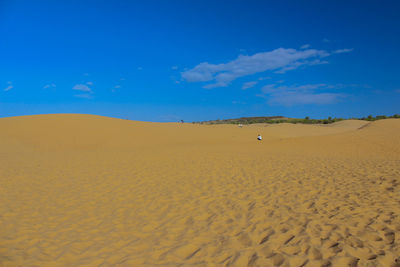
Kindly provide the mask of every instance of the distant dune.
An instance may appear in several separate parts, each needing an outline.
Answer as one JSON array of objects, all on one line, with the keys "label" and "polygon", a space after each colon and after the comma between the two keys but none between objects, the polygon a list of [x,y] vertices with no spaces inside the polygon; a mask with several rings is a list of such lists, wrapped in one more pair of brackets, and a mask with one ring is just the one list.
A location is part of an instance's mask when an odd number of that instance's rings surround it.
[{"label": "distant dune", "polygon": [[[388,119],[371,122],[354,120],[347,120],[327,125],[281,124],[254,124],[240,128],[236,125],[212,125],[138,122],[91,115],[59,114],[0,118],[0,266],[400,266],[400,119]],[[256,141],[257,134],[263,135],[263,141]]]}]

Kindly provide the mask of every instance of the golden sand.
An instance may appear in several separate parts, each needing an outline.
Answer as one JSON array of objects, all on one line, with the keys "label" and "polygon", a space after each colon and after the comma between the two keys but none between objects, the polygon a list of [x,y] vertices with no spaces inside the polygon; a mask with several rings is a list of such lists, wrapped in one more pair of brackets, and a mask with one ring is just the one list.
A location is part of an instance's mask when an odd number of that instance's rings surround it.
[{"label": "golden sand", "polygon": [[[370,123],[363,121],[344,121],[327,126],[282,124],[276,125],[253,125],[240,128],[233,125],[205,125],[137,122],[90,115],[41,115],[0,119],[0,266],[358,266],[400,266],[400,119],[388,119]],[[259,133],[265,139],[259,142],[255,139]]]}]

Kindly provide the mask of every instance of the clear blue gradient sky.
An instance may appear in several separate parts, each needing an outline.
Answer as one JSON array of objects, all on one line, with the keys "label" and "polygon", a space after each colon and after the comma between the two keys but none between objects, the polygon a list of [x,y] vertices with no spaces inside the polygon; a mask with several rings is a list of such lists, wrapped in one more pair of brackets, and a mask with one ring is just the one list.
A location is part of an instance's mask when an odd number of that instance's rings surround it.
[{"label": "clear blue gradient sky", "polygon": [[281,115],[291,117],[354,117],[400,113],[400,1],[88,1],[36,1],[0,0],[0,117],[48,113],[85,113],[149,121],[193,121],[251,116]]}]

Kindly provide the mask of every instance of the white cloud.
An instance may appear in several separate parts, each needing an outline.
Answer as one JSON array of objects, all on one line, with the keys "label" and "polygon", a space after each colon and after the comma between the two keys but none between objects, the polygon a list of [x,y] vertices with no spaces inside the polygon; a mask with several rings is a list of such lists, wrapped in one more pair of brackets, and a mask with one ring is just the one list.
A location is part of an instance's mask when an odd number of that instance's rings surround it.
[{"label": "white cloud", "polygon": [[352,48],[350,49],[339,49],[332,52],[332,53],[337,54],[346,53],[351,52],[355,49]]},{"label": "white cloud", "polygon": [[112,91],[113,93],[117,91],[117,89],[120,89],[121,87],[121,85],[116,85],[111,89],[111,93]]},{"label": "white cloud", "polygon": [[47,84],[42,88],[47,89],[52,88],[56,88],[56,84],[52,83],[48,84]]},{"label": "white cloud", "polygon": [[279,48],[269,52],[258,53],[251,56],[241,55],[236,59],[227,63],[217,64],[212,64],[205,62],[201,63],[193,68],[181,73],[183,79],[189,82],[202,82],[213,81],[214,83],[204,86],[204,88],[224,87],[229,85],[234,80],[240,77],[242,77],[271,70],[280,73],[295,69],[303,65],[311,65],[322,64],[321,58],[327,57],[331,54],[323,50],[310,49],[306,50],[302,50]]},{"label": "white cloud", "polygon": [[171,69],[173,70],[177,70],[178,68],[178,66],[172,66]]},{"label": "white cloud", "polygon": [[305,44],[301,46],[300,49],[305,49],[310,48],[310,44]]},{"label": "white cloud", "polygon": [[84,98],[88,99],[92,98],[93,91],[91,89],[88,85],[90,82],[86,84],[77,84],[71,89],[85,92],[81,94],[77,94],[73,96],[80,98]]},{"label": "white cloud", "polygon": [[315,104],[321,105],[328,104],[332,104],[337,102],[341,98],[345,96],[343,94],[333,93],[316,93],[318,94],[299,92],[287,92],[277,97],[273,97],[268,103],[281,105],[286,106],[300,105]]},{"label": "white cloud", "polygon": [[90,89],[89,86],[84,84],[77,84],[71,89],[76,90],[87,92],[92,93],[91,87]]},{"label": "white cloud", "polygon": [[338,102],[347,95],[340,93],[324,92],[320,92],[322,91],[332,89],[339,89],[345,86],[341,84],[337,85],[317,84],[307,84],[305,85],[284,86],[268,85],[263,87],[261,97],[268,97],[269,101],[267,103],[272,104],[285,106],[302,105],[314,104],[321,105],[332,104]]},{"label": "white cloud", "polygon": [[78,94],[74,95],[75,97],[82,98],[91,99],[92,97],[93,96],[89,93],[84,93],[86,94]]},{"label": "white cloud", "polygon": [[316,59],[317,60],[314,60],[306,62],[297,62],[291,66],[285,67],[277,71],[274,73],[283,74],[290,70],[293,70],[301,66],[306,64],[310,66],[317,65],[326,64],[330,63],[328,61]]},{"label": "white cloud", "polygon": [[11,81],[7,82],[8,86],[4,89],[4,91],[8,91],[14,88],[14,87]]},{"label": "white cloud", "polygon": [[7,86],[4,90],[4,91],[8,91],[14,88],[14,86],[12,85]]},{"label": "white cloud", "polygon": [[253,87],[259,82],[255,81],[249,81],[251,82],[247,82],[243,84],[242,89],[245,90]]},{"label": "white cloud", "polygon": [[234,105],[238,104],[238,105],[242,104],[243,105],[248,103],[242,101],[238,101],[234,100],[233,102],[232,100],[232,104],[236,104]]},{"label": "white cloud", "polygon": [[94,83],[90,81],[86,83],[87,85],[92,86],[93,84]]}]

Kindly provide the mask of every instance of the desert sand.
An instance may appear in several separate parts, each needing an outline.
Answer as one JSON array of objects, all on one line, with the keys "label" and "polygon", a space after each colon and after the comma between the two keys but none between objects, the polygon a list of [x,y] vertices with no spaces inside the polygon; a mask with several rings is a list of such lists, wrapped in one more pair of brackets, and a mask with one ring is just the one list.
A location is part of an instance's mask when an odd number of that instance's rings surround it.
[{"label": "desert sand", "polygon": [[[344,121],[330,125],[252,125],[241,128],[233,125],[209,125],[138,122],[91,115],[59,114],[0,118],[0,266],[400,266],[400,119],[389,119],[372,122],[360,121]],[[265,138],[260,142],[255,139],[259,133]]]}]

